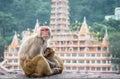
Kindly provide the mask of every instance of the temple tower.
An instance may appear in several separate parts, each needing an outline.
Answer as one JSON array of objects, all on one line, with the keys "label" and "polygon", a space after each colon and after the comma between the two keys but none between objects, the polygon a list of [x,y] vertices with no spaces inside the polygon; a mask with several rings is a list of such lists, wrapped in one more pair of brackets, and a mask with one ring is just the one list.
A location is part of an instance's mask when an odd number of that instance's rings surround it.
[{"label": "temple tower", "polygon": [[69,31],[69,28],[68,27],[70,23],[69,22],[69,9],[68,0],[51,0],[51,12],[50,23],[51,31],[54,33],[61,33]]}]

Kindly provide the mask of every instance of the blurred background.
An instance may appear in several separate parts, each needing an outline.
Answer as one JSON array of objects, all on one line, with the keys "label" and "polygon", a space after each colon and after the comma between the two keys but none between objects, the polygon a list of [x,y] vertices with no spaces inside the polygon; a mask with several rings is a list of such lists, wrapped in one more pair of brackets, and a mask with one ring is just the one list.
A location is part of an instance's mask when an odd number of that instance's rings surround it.
[{"label": "blurred background", "polygon": [[[120,36],[120,11],[118,11],[118,18],[112,18],[112,17],[108,19],[107,16],[109,17],[109,15],[115,15],[115,9],[120,7],[120,0],[69,0],[69,4],[70,10],[69,8],[70,16],[69,14],[70,22],[70,27],[71,31],[75,31],[76,29],[80,29],[81,24],[82,26],[83,17],[86,16],[87,18],[87,22],[90,27],[93,27],[89,29],[92,30],[90,31],[94,30],[96,35],[97,36],[99,41],[103,41],[101,37],[103,37],[105,32],[105,27],[107,27],[108,33],[109,34],[110,52],[118,58],[120,58]],[[45,25],[49,26],[50,22],[51,6],[50,8],[51,2],[50,0],[0,0],[0,61],[4,60],[3,59],[3,53],[4,51],[11,42],[14,34],[15,32],[20,33],[24,30],[29,29],[27,28],[33,29],[35,25],[36,21],[36,19],[39,19],[40,23],[40,25]],[[114,61],[115,63],[120,64],[120,60],[117,59],[117,61]],[[19,37],[20,38],[21,38],[20,34]],[[115,53],[112,53],[113,52]]]}]

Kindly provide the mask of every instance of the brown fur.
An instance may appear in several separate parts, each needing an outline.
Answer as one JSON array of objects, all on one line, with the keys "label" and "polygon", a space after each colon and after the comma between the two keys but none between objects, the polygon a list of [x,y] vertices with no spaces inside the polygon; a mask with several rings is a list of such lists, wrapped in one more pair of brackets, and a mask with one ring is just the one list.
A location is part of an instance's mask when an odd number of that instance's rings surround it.
[{"label": "brown fur", "polygon": [[41,70],[38,70],[39,76],[41,76],[41,74],[39,72],[43,73],[41,72],[43,72],[42,67],[42,65],[46,67],[46,72],[47,70],[46,74],[52,74],[52,70],[50,69],[48,64],[47,64],[45,59],[41,56],[36,56],[42,54],[43,52],[46,48],[47,44],[47,40],[50,36],[50,31],[49,29],[48,36],[43,37],[45,36],[43,34],[42,36],[41,29],[46,28],[50,29],[47,27],[40,27],[42,28],[38,30],[37,34],[35,34],[32,36],[31,36],[24,41],[20,47],[19,54],[19,56],[20,64],[24,72],[27,76],[35,73],[36,72],[35,67],[39,67],[40,68],[37,68]]},{"label": "brown fur", "polygon": [[[55,51],[52,50],[54,49],[52,49],[48,47],[48,48],[45,49],[44,54],[45,58],[47,59],[49,64],[50,64],[50,67],[54,70],[55,69],[56,74],[58,70],[58,73],[62,73],[63,72],[63,68],[64,68],[63,62],[60,57],[59,57],[55,55]],[[56,72],[56,70],[57,70],[57,71]]]},{"label": "brown fur", "polygon": [[36,56],[30,60],[26,60],[26,64],[23,64],[26,66],[22,66],[24,71],[25,71],[26,76],[31,77],[41,77],[50,75],[62,73],[63,69],[62,67],[61,69],[61,65],[63,68],[62,64],[63,65],[62,61],[60,65],[58,69],[58,67],[56,68],[50,68],[49,64],[46,59],[46,58],[40,55],[38,55]]},{"label": "brown fur", "polygon": [[25,74],[29,77],[41,77],[51,75],[53,74],[52,70],[51,70],[49,65],[48,64],[48,63],[44,57],[40,55],[35,56],[33,59],[26,61],[27,63],[24,65],[26,66],[22,68],[26,69],[23,71],[27,72]]},{"label": "brown fur", "polygon": [[59,73],[62,73],[64,68],[64,65],[62,59],[56,55],[53,57],[58,61],[60,70]]},{"label": "brown fur", "polygon": [[[49,55],[46,56],[46,58],[40,55],[35,56],[35,57],[30,60],[26,60],[26,65],[25,63],[26,66],[22,69],[26,68],[25,69],[24,71],[25,71],[27,76],[32,77],[41,77],[50,75],[62,73],[63,71],[63,63],[61,59],[62,58],[60,58],[57,56],[56,56],[54,51],[50,48],[49,50],[51,50],[47,52],[49,52]],[[52,67],[48,65],[50,65],[50,62],[53,62],[51,63]],[[45,51],[44,54],[46,51],[45,49]],[[53,63],[55,64],[52,64]]]}]

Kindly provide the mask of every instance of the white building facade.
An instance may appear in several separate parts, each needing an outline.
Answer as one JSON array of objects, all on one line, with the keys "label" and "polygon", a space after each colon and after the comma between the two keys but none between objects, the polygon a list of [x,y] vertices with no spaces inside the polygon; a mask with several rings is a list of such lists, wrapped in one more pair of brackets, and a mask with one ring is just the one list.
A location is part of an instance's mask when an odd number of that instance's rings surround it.
[{"label": "white building facade", "polygon": [[107,20],[111,19],[120,20],[120,7],[115,8],[115,12],[114,10],[115,14],[113,15],[106,15],[105,18]]}]

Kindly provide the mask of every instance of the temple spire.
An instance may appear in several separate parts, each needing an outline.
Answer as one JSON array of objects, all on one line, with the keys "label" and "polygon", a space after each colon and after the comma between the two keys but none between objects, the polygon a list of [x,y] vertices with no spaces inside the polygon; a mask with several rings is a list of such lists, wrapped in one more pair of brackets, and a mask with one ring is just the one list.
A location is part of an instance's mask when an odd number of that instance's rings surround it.
[{"label": "temple spire", "polygon": [[108,46],[108,36],[107,27],[105,25],[105,32],[103,40],[103,45]]},{"label": "temple spire", "polygon": [[34,30],[34,33],[36,33],[38,28],[39,28],[40,24],[37,18]]},{"label": "temple spire", "polygon": [[13,39],[9,47],[11,48],[15,48],[19,45],[19,41],[16,31],[15,33]]},{"label": "temple spire", "polygon": [[90,34],[88,26],[86,21],[86,17],[85,16],[80,30],[79,34],[86,35],[86,34]]}]

